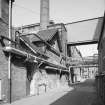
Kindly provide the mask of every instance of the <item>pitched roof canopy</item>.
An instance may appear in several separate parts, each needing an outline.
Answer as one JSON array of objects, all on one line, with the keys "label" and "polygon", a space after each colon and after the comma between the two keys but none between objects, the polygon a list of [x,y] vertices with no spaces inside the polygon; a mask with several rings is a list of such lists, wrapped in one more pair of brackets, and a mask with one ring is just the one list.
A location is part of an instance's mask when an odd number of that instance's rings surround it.
[{"label": "pitched roof canopy", "polygon": [[44,56],[45,57],[49,57],[45,54],[44,54],[42,50],[35,46],[31,43],[30,43],[29,39],[25,36],[21,36],[20,39],[29,46],[31,47],[32,51],[40,54]]},{"label": "pitched roof canopy", "polygon": [[[50,41],[53,37],[58,31],[57,29],[50,29],[46,30],[43,30],[38,32],[37,35],[42,39],[45,41]],[[31,39],[31,43],[32,42],[40,41],[40,39],[35,36]]]}]

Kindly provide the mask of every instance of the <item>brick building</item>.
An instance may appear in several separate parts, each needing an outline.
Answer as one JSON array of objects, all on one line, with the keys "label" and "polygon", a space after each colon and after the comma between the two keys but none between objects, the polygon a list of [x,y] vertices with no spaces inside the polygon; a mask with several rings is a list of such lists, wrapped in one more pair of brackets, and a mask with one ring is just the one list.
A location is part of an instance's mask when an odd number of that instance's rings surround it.
[{"label": "brick building", "polygon": [[[0,43],[0,56],[1,57],[0,60],[0,78],[1,82],[0,80],[1,86],[0,84],[1,88],[0,86],[1,93],[0,91],[1,95],[0,93],[1,100],[2,98],[7,100],[8,94],[8,86],[7,88],[8,84],[7,86],[8,82],[8,71],[7,73],[8,69],[8,68],[7,64],[8,66],[7,57],[6,58],[5,54],[2,49],[2,46],[4,46],[4,43]],[[8,1],[6,0],[0,0],[0,35],[6,36],[7,38],[8,34]],[[1,42],[2,39],[0,37],[0,42]]]},{"label": "brick building", "polygon": [[[41,30],[40,32],[40,27],[39,25],[41,24],[25,25],[27,26],[18,27],[17,30],[19,30],[24,36],[25,34],[28,39],[30,43],[34,45],[34,47],[36,47],[40,52],[44,52],[42,53],[48,56],[48,58],[46,60],[53,63],[53,65],[49,65],[48,63],[42,63],[40,66],[40,68],[44,70],[47,69],[45,70],[50,70],[57,71],[57,66],[54,66],[54,63],[56,65],[60,65],[66,67],[66,54],[67,56],[66,47],[66,30],[65,26],[61,23],[62,24],[53,24],[51,23],[50,27],[49,25],[47,30]],[[61,81],[62,81],[63,85],[66,83],[67,85],[67,82],[65,82],[63,81],[66,80],[66,77],[62,75],[66,73],[67,76],[69,74],[65,72],[62,72],[63,74],[61,74],[63,79],[61,79],[59,82],[59,79],[54,81],[55,82],[50,83],[51,86],[49,87],[53,88],[56,84],[56,88],[58,83],[60,87],[60,81]],[[52,72],[49,77],[51,82],[52,80],[53,79],[57,77],[55,77],[57,72]],[[35,32],[37,32],[35,37],[34,31]],[[58,71],[61,69],[63,68],[59,68]],[[56,76],[58,77],[61,75]]]},{"label": "brick building", "polygon": [[[1,56],[0,63],[0,81],[1,85],[0,90],[1,95],[0,93],[1,100],[8,102],[11,96],[11,101],[14,101],[22,98],[27,96],[39,94],[49,90],[55,88],[63,86],[68,86],[69,75],[69,71],[67,67],[67,31],[64,24],[62,23],[58,24],[54,24],[54,22],[50,21],[50,24],[48,20],[47,21],[48,26],[45,26],[40,28],[40,24],[38,23],[14,28],[12,34],[12,39],[9,39],[8,36],[8,0],[0,0],[0,51],[0,58]],[[11,52],[11,92],[10,89],[10,85],[8,79],[8,57]],[[72,52],[70,56],[73,57],[77,57],[82,58],[80,53],[76,48],[76,46],[69,50]],[[8,45],[8,41],[11,41],[11,46]],[[80,69],[78,70],[74,70],[79,72],[79,76],[80,74]],[[41,25],[43,26],[42,22]]]},{"label": "brick building", "polygon": [[[40,30],[39,25],[41,24],[35,24],[27,26],[23,26],[20,30],[20,28],[13,29],[12,35],[12,39],[8,39],[8,1],[6,0],[0,0],[0,9],[1,13],[0,22],[0,58],[1,56],[0,63],[0,81],[1,85],[0,90],[0,96],[2,101],[9,102],[11,96],[11,101],[14,101],[30,95],[35,95],[50,89],[59,87],[60,86],[67,86],[68,84],[69,71],[67,70],[66,63],[66,58],[67,52],[66,43],[67,39],[66,34],[66,29],[64,25],[62,24],[52,24],[54,22],[51,22],[51,24],[46,30]],[[8,79],[8,58],[10,52],[11,54],[11,92],[10,89],[10,85]],[[10,40],[12,42],[11,46],[7,45]],[[2,7],[6,6],[5,7],[5,8]]]},{"label": "brick building", "polygon": [[101,33],[99,38],[98,49],[99,59],[98,57],[99,61],[99,65],[98,72],[96,77],[97,83],[97,91],[99,96],[105,104],[105,62],[104,64],[105,60],[105,45],[104,47],[105,43],[105,14],[104,12],[104,16],[103,23],[101,29]]},{"label": "brick building", "polygon": [[[1,92],[0,96],[2,101],[9,102],[10,96],[9,82],[8,77],[8,52],[4,51],[4,49],[7,45],[8,47],[8,30],[9,32],[8,27],[9,13],[8,9],[9,11],[9,1],[7,0],[0,0],[0,58],[1,56],[0,63],[0,81],[1,79],[0,83],[1,83],[0,91],[1,89],[0,94]],[[19,99],[24,96],[26,96],[27,92],[26,93],[27,89],[24,87],[27,87],[27,80],[26,76],[27,72],[25,66],[24,68],[23,64],[21,64],[17,61],[20,59],[18,59],[15,61],[13,60],[14,58],[12,54],[13,59],[12,57],[11,61],[13,62],[11,66],[12,72],[12,78],[11,82],[12,80],[11,90],[12,88],[11,93],[11,97],[12,101],[18,99]],[[19,66],[14,64],[16,63],[18,62]],[[14,40],[14,35],[13,38]]]}]

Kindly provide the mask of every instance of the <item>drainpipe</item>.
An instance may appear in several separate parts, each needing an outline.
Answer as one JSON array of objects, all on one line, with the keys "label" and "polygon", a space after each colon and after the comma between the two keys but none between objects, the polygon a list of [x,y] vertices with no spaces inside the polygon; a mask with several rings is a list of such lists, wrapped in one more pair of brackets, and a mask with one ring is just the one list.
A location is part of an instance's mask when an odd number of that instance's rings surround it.
[{"label": "drainpipe", "polygon": [[[9,101],[11,104],[12,98],[11,100],[12,96],[11,94],[13,93],[11,93],[12,91],[12,88],[11,90],[12,86],[11,73],[11,53],[9,53],[8,64],[8,73],[9,87]],[[9,28],[8,26],[9,30],[9,39],[12,39],[12,4],[13,0],[9,0]],[[9,45],[11,48],[11,41],[9,41]]]},{"label": "drainpipe", "polygon": [[48,25],[49,25],[49,0],[40,0],[40,30],[46,30]]}]

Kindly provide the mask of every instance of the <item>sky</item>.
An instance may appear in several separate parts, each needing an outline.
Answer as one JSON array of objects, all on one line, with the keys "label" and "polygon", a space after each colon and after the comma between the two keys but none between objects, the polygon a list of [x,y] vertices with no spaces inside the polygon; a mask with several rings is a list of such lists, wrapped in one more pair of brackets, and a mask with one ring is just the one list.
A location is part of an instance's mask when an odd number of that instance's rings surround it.
[{"label": "sky", "polygon": [[[50,20],[54,20],[55,23],[68,23],[82,20],[87,19],[95,18],[103,16],[105,9],[105,0],[50,0]],[[14,4],[13,5],[13,26],[20,26],[28,24],[39,23],[40,21],[40,0],[15,0]],[[79,47],[80,51],[82,52],[83,56],[87,56],[91,54],[92,55],[93,53],[97,53],[97,45],[92,45],[94,46],[90,48],[93,50],[89,50],[89,48],[83,47],[84,46]],[[85,52],[84,50],[85,48]]]},{"label": "sky", "polygon": [[[50,0],[50,19],[53,20],[58,23],[63,22],[63,23],[67,23],[75,21],[77,21],[85,19],[93,18],[103,16],[103,15],[105,8],[105,0]],[[13,25],[16,26],[20,26],[25,24],[38,23],[40,20],[40,0],[15,0],[14,4],[13,5]]]},{"label": "sky", "polygon": [[93,56],[94,54],[98,54],[97,45],[98,44],[94,44],[92,45],[83,45],[77,46],[77,49],[80,50],[81,53],[83,57],[89,56]]}]

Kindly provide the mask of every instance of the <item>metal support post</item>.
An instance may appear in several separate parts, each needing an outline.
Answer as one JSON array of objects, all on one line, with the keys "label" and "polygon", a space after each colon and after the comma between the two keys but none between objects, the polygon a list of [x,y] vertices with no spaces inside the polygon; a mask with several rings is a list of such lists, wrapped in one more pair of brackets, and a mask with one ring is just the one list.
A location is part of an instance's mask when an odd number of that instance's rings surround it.
[{"label": "metal support post", "polygon": [[71,80],[71,76],[70,69],[70,65],[69,67],[69,71],[68,82],[69,87],[70,86]]}]

